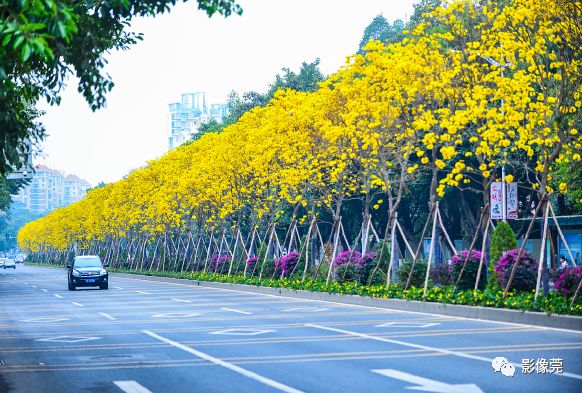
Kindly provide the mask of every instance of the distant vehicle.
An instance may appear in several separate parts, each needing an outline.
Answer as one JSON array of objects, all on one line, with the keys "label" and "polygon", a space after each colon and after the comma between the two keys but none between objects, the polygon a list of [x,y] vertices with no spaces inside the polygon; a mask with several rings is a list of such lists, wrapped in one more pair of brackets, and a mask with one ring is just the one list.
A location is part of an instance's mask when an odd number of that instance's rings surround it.
[{"label": "distant vehicle", "polygon": [[3,268],[5,263],[6,258],[0,258],[0,268]]},{"label": "distant vehicle", "polygon": [[16,267],[16,265],[14,259],[8,258],[4,258],[3,269],[11,268],[15,269]]},{"label": "distant vehicle", "polygon": [[17,254],[15,258],[15,262],[18,263],[23,263],[26,258],[26,255],[24,254]]},{"label": "distant vehicle", "polygon": [[108,289],[108,274],[105,268],[108,264],[103,264],[99,256],[91,255],[86,256],[77,256],[71,264],[67,265],[68,271],[68,289],[72,291],[76,290],[77,287],[86,286],[98,286],[102,289]]}]

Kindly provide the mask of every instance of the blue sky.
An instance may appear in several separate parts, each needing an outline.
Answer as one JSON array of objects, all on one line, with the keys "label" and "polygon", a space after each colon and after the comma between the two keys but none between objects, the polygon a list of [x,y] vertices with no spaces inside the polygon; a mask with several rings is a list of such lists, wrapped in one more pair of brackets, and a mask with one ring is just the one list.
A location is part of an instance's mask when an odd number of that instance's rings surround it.
[{"label": "blue sky", "polygon": [[197,9],[197,2],[180,3],[168,13],[152,18],[136,20],[131,28],[144,34],[144,41],[125,52],[113,52],[108,56],[109,64],[106,71],[112,76],[116,85],[108,97],[107,107],[93,113],[76,89],[76,82],[73,78],[64,92],[61,105],[57,107],[41,106],[47,113],[42,119],[49,135],[42,147],[43,153],[34,161],[84,178],[94,185],[101,181],[110,182],[119,180],[131,170],[146,165],[147,161],[166,153],[169,130],[168,104],[178,101],[182,92],[206,91],[210,102],[225,102],[227,94],[233,89],[240,92],[252,90],[264,92],[284,66],[297,70],[303,61],[311,62],[318,57],[322,60],[320,66],[324,74],[331,74],[345,62],[345,58],[356,51],[364,30],[376,15],[382,14],[390,21],[409,18],[413,11],[413,1],[375,0],[238,0],[244,10],[243,16],[209,18]]}]

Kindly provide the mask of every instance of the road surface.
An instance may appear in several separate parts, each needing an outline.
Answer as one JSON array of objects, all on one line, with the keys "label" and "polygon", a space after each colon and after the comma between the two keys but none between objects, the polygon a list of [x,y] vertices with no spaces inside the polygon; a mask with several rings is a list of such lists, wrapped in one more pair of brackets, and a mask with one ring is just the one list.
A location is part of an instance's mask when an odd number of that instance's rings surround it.
[{"label": "road surface", "polygon": [[[36,393],[101,392],[121,393],[240,392],[388,392],[411,391],[451,392],[582,392],[582,334],[578,332],[502,323],[498,323],[291,298],[130,278],[111,277],[109,290],[87,289],[67,291],[66,270],[17,265],[16,270],[0,270],[0,392]],[[513,366],[515,374],[509,377],[492,369],[492,358],[506,357],[505,372]],[[532,361],[533,367],[522,368],[524,359]]]}]

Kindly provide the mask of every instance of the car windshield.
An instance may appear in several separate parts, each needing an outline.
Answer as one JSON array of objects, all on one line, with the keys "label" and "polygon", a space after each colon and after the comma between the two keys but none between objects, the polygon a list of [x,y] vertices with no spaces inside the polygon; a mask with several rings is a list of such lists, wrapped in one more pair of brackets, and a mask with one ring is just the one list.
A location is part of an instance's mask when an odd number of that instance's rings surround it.
[{"label": "car windshield", "polygon": [[76,259],[74,263],[74,267],[79,268],[97,267],[101,267],[102,266],[101,262],[99,258],[84,258],[80,259]]}]

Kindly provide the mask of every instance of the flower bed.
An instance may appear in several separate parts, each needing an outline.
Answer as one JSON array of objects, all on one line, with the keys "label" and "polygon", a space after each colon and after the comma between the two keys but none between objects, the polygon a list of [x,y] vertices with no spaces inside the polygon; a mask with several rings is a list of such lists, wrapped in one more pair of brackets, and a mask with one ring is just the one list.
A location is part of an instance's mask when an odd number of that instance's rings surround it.
[{"label": "flower bed", "polygon": [[469,290],[453,292],[452,286],[432,287],[427,291],[427,295],[423,298],[423,287],[415,287],[405,290],[395,284],[389,286],[383,285],[361,285],[356,282],[349,282],[341,283],[333,280],[327,286],[325,280],[319,279],[314,280],[308,279],[302,282],[300,278],[264,279],[260,281],[258,277],[228,276],[223,274],[203,273],[150,271],[116,269],[112,271],[118,272],[189,279],[193,280],[240,284],[313,291],[343,294],[351,294],[370,297],[412,300],[485,307],[513,309],[525,311],[535,311],[558,314],[582,315],[582,299],[578,299],[574,305],[570,307],[571,298],[565,298],[559,293],[551,293],[546,296],[541,296],[534,301],[534,291],[520,292],[509,292],[507,297],[503,300],[503,292],[496,290]]}]

